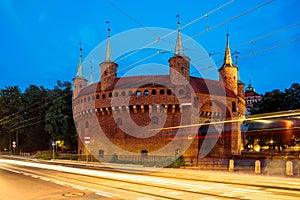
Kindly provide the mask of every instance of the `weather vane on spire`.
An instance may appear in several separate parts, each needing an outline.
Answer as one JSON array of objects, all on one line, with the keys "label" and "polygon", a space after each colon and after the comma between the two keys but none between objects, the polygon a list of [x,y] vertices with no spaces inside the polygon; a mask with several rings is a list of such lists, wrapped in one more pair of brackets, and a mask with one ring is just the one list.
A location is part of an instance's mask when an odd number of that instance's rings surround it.
[{"label": "weather vane on spire", "polygon": [[177,22],[179,26],[180,23],[180,17],[178,13],[176,16],[176,17],[178,21]]},{"label": "weather vane on spire", "polygon": [[108,37],[110,37],[110,22],[108,21],[104,22],[108,25],[108,30],[107,28],[108,32]]},{"label": "weather vane on spire", "polygon": [[107,44],[106,49],[105,60],[103,61],[107,62],[111,62],[112,60],[110,41],[110,25],[109,21],[104,22],[106,23],[108,27],[107,31],[108,29],[108,33]]},{"label": "weather vane on spire", "polygon": [[82,51],[82,47],[81,44],[83,44],[79,41],[78,43],[80,48],[80,51]]},{"label": "weather vane on spire", "polygon": [[226,35],[227,41],[226,39],[227,46],[229,42],[229,30],[227,25],[227,31]]},{"label": "weather vane on spire", "polygon": [[82,57],[82,48],[81,44],[83,44],[79,41],[78,43],[80,48],[80,57]]}]

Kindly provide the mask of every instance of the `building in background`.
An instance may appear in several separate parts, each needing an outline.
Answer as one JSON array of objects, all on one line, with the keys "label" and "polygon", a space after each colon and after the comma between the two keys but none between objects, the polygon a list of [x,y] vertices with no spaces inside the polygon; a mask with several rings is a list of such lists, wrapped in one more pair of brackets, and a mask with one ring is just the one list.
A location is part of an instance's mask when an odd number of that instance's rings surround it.
[{"label": "building in background", "polygon": [[249,83],[247,87],[245,92],[245,96],[247,111],[247,115],[250,114],[250,109],[253,108],[253,104],[261,100],[262,99],[262,95],[261,95],[256,92],[254,87],[252,86],[251,81],[249,78]]}]

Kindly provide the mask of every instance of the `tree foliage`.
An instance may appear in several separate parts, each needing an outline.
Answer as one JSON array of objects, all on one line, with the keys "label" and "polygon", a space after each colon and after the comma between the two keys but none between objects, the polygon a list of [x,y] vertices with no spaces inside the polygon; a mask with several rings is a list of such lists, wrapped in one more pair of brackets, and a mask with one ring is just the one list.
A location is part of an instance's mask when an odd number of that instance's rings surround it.
[{"label": "tree foliage", "polygon": [[[77,144],[77,137],[75,128],[72,116],[72,102],[70,97],[72,96],[71,84],[68,82],[62,82],[58,81],[58,86],[55,86],[54,91],[51,91],[52,95],[52,99],[51,104],[48,108],[46,112],[45,119],[46,124],[45,128],[46,132],[50,135],[52,139],[56,141],[60,141],[60,148],[65,149],[72,149],[76,148]],[[70,132],[73,133],[74,134],[70,134]]]},{"label": "tree foliage", "polygon": [[51,148],[52,141],[60,140],[60,149],[65,150],[76,150],[77,146],[77,137],[72,115],[72,90],[71,83],[67,82],[57,81],[57,85],[52,90],[47,89],[42,86],[31,85],[26,88],[24,92],[21,92],[17,86],[10,87],[6,87],[0,90],[0,151],[7,150],[12,151],[12,142],[17,140],[17,146],[16,151],[33,152],[40,150],[47,150]]},{"label": "tree foliage", "polygon": [[257,114],[281,111],[300,109],[300,86],[298,83],[294,83],[290,88],[286,89],[283,91],[281,91],[277,89],[270,92],[266,92],[261,100],[255,103],[254,104],[252,109],[250,109],[251,114]]}]

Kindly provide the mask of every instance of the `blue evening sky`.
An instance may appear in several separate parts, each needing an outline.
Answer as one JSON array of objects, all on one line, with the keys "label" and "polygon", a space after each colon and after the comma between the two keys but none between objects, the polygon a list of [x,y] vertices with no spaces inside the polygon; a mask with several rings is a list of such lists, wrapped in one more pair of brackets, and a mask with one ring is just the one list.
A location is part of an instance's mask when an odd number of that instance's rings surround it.
[{"label": "blue evening sky", "polygon": [[[19,85],[22,90],[31,84],[40,85],[51,88],[55,85],[57,80],[71,81],[76,74],[79,55],[78,41],[82,42],[84,59],[100,43],[107,39],[107,26],[106,21],[110,20],[111,32],[112,36],[138,28],[145,29],[154,40],[158,33],[152,33],[148,27],[153,27],[176,30],[177,26],[176,14],[180,15],[181,26],[184,26],[197,19],[199,20],[185,27],[181,31],[186,37],[191,37],[209,53],[217,66],[212,67],[198,65],[199,69],[216,71],[221,65],[220,61],[224,55],[227,28],[229,31],[231,52],[240,51],[238,62],[241,80],[247,84],[250,76],[253,85],[258,93],[262,93],[275,89],[283,90],[290,87],[292,83],[296,82],[300,83],[300,67],[299,63],[300,53],[300,16],[299,11],[300,1],[296,0],[231,0],[153,0],[149,1],[133,0],[122,1],[112,0],[90,0],[84,1],[74,0],[0,0],[1,51],[0,58],[1,62],[0,87]],[[138,53],[132,58],[124,58],[119,64],[119,69],[130,66],[134,62],[147,56],[148,50],[143,53]],[[114,42],[112,37],[113,49],[113,56],[118,46],[134,43],[142,39],[137,36],[122,42]],[[164,66],[168,64],[167,60],[173,54],[167,54],[149,60],[149,63],[161,62]],[[205,17],[206,14],[230,2],[221,9]],[[175,36],[167,41],[175,47]],[[155,70],[148,66],[144,70],[156,74]],[[99,70],[98,63],[91,63],[94,70]],[[194,50],[187,47],[185,53],[187,56]],[[103,60],[104,56],[99,54],[99,60]],[[186,47],[184,41],[182,46]]]}]

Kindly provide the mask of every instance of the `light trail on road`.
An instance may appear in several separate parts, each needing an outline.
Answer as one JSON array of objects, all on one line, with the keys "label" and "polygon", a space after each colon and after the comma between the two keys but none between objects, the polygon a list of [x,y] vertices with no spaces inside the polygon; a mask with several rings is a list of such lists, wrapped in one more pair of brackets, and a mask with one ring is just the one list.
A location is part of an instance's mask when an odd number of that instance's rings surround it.
[{"label": "light trail on road", "polygon": [[[92,169],[87,169],[53,165],[55,163],[46,164],[40,163],[26,162],[18,160],[0,159],[0,168],[35,178],[55,183],[65,185],[82,190],[90,191],[109,198],[134,199],[145,197],[155,199],[203,199],[207,198],[216,199],[255,199],[261,197],[266,197],[276,199],[297,199],[300,194],[300,183],[295,180],[287,179],[284,181],[280,179],[267,177],[265,178],[275,187],[269,187],[257,180],[254,183],[255,177],[245,175],[239,177],[228,174],[216,173],[211,173],[210,177],[202,175],[205,180],[201,180],[202,176],[192,175],[196,172],[187,172],[179,170],[168,170],[170,174],[169,176],[158,173],[152,174],[135,174],[107,171]],[[287,188],[279,187],[281,184],[285,184]],[[292,190],[288,189],[290,186],[294,186]]]}]

